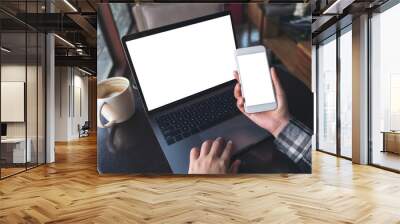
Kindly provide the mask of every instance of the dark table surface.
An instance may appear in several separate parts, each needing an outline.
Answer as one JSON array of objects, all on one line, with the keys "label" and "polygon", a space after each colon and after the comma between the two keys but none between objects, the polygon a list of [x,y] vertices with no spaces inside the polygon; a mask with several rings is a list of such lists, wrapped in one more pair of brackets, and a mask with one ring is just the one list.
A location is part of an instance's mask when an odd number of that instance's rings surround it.
[{"label": "dark table surface", "polygon": [[[171,173],[168,163],[149,124],[138,93],[135,90],[136,106],[136,113],[127,121],[107,129],[98,128],[97,146],[98,154],[98,171],[101,173],[123,173],[160,174]],[[241,173],[295,173],[300,172],[296,166],[288,157],[277,150],[273,142],[274,139],[271,137],[250,148],[236,157],[242,161],[239,171]],[[280,77],[284,89],[292,89],[287,95],[290,109],[293,115],[298,114],[302,117],[312,117],[312,95],[303,89],[294,90],[292,85],[298,86],[302,84],[297,81],[294,81],[282,71]],[[298,97],[306,97],[305,104],[297,103],[293,103],[291,108],[290,102],[299,101]],[[304,111],[304,107],[308,108]],[[307,106],[310,104],[311,99],[311,106]],[[304,115],[305,111],[308,114]]]}]

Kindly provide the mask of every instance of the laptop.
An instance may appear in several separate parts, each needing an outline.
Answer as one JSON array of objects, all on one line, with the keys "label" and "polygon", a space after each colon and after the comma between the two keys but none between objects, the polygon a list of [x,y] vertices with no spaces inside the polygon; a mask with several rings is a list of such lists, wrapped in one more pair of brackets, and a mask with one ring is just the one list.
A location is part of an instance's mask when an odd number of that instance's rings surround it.
[{"label": "laptop", "polygon": [[235,83],[233,72],[236,68],[235,56],[236,45],[230,12],[222,12],[125,36],[122,41],[129,64],[141,97],[150,123],[154,133],[173,172],[177,174],[184,174],[188,173],[190,150],[194,147],[200,147],[203,141],[216,138],[220,136],[227,140],[232,139],[236,154],[270,136],[267,132],[253,123],[237,109],[233,91]]}]

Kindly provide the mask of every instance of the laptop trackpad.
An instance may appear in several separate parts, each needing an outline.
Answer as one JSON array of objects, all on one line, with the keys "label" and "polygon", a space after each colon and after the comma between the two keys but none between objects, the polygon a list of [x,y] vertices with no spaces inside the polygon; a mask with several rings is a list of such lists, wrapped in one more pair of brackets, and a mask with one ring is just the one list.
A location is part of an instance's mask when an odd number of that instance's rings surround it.
[{"label": "laptop trackpad", "polygon": [[227,141],[232,140],[234,147],[234,153],[236,154],[249,147],[261,141],[270,136],[270,134],[265,130],[261,128],[256,125],[246,117],[243,114],[232,119],[226,121],[218,125],[204,131],[200,135],[202,141],[209,139],[214,139],[218,137],[223,137]]}]

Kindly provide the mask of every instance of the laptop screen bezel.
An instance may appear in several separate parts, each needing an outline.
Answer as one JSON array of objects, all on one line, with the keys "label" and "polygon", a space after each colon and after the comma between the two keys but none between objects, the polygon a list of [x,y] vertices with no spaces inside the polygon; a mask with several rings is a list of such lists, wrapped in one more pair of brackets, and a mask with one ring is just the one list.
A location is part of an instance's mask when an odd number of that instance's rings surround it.
[{"label": "laptop screen bezel", "polygon": [[169,109],[178,105],[183,104],[189,101],[199,97],[210,93],[220,88],[231,85],[235,83],[234,79],[221,84],[202,91],[183,98],[172,102],[157,108],[148,111],[148,109],[144,95],[140,86],[140,82],[136,74],[127,46],[127,42],[133,40],[164,32],[183,27],[214,19],[226,16],[230,17],[232,27],[235,45],[235,50],[237,47],[237,42],[231,14],[229,11],[225,11],[217,13],[196,18],[156,28],[147,30],[137,33],[127,35],[122,38],[122,42],[125,53],[126,58],[127,58],[131,73],[133,76],[142,99],[145,110],[147,113],[151,114],[165,110]]}]

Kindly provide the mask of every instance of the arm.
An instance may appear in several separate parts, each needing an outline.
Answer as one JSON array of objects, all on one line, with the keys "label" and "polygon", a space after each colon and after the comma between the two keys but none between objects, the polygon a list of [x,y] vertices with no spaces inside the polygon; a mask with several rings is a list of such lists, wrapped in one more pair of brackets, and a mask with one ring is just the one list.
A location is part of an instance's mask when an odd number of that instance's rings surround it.
[{"label": "arm", "polygon": [[[281,86],[275,70],[271,69],[271,75],[275,90],[277,101],[277,109],[270,111],[249,114],[244,111],[244,99],[241,94],[239,82],[235,87],[234,94],[237,101],[237,106],[239,110],[251,120],[259,126],[270,132],[275,138],[275,143],[278,149],[285,154],[298,165],[301,170],[307,172],[311,167],[311,132],[308,128],[298,121],[291,118],[288,109],[285,94]],[[236,160],[231,163],[232,151],[232,141],[225,143],[222,138],[217,138],[215,141],[209,140],[204,142],[200,149],[195,147],[191,150],[188,174],[216,174],[237,173],[240,164],[240,160]],[[236,71],[234,75],[238,81],[238,75]]]},{"label": "arm", "polygon": [[311,130],[299,121],[292,119],[288,123],[275,139],[275,143],[278,150],[285,154],[304,172],[309,172],[311,168],[311,140],[312,134]]},{"label": "arm", "polygon": [[[239,82],[235,86],[234,94],[237,101],[237,108],[252,121],[272,134],[275,138],[275,143],[277,146],[278,150],[287,155],[290,159],[294,161],[302,171],[308,171],[311,167],[311,132],[308,128],[298,121],[292,118],[288,109],[285,93],[281,85],[275,69],[271,68],[271,76],[275,91],[277,102],[277,107],[275,110],[249,114],[244,111],[244,102],[245,100],[242,96]],[[235,78],[239,81],[238,77],[238,73],[234,72]]]}]

